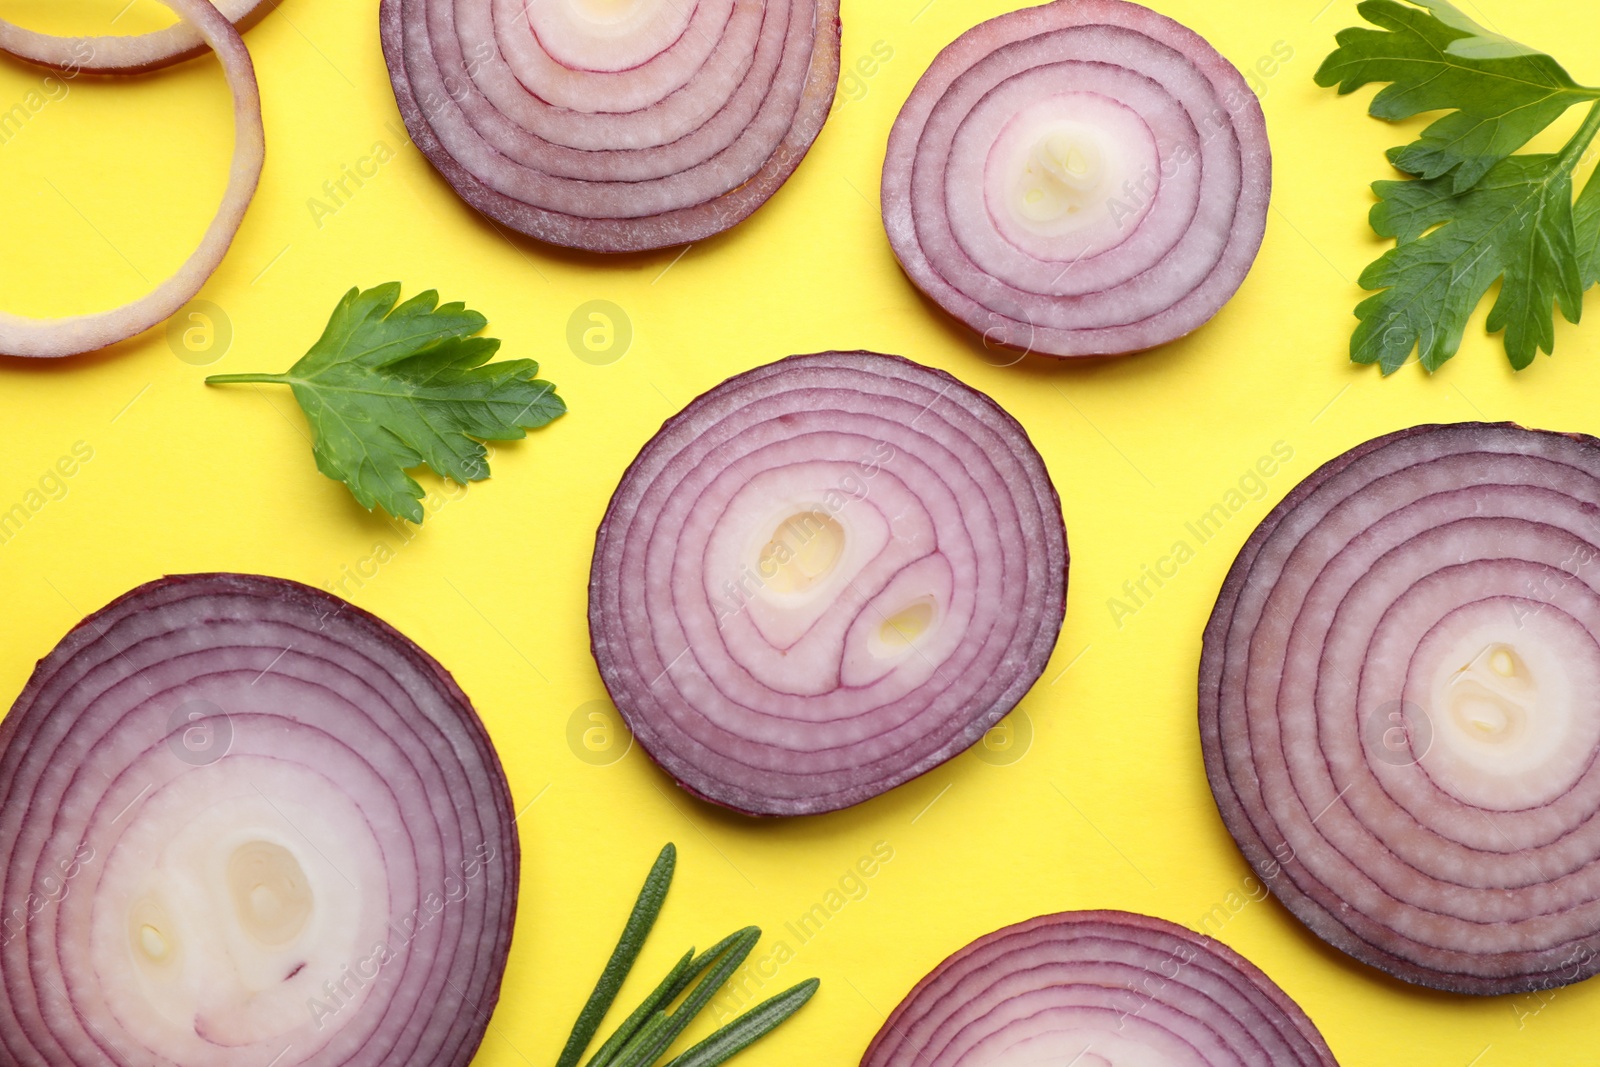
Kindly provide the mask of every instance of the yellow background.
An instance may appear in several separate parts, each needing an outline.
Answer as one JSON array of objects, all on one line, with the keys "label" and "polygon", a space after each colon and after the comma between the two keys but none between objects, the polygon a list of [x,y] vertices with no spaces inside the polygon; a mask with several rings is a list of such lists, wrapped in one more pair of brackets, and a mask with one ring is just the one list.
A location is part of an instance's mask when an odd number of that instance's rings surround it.
[{"label": "yellow background", "polygon": [[[1201,31],[1241,69],[1287,46],[1294,58],[1259,83],[1276,153],[1275,197],[1262,255],[1237,298],[1197,336],[1144,356],[1071,367],[1035,358],[1009,368],[919,298],[894,264],[876,209],[883,144],[898,108],[936,51],[973,23],[1019,5],[1013,0],[844,0],[846,66],[886,47],[894,56],[850,90],[794,180],[747,224],[686,250],[600,262],[505,237],[465,207],[402,139],[377,39],[375,0],[288,0],[248,36],[261,78],[269,150],[263,185],[231,253],[204,293],[231,321],[232,346],[209,368],[180,360],[160,330],[97,356],[50,365],[0,360],[0,511],[19,501],[80,440],[95,456],[0,552],[0,699],[19,692],[33,664],[81,617],[136,584],[166,573],[221,569],[263,572],[326,587],[365,567],[381,542],[396,551],[372,576],[344,584],[355,602],[391,621],[456,673],[497,740],[523,818],[523,903],[504,998],[479,1060],[486,1067],[551,1064],[657,848],[670,838],[681,848],[680,877],[642,968],[653,975],[686,948],[753,921],[794,950],[765,992],[817,974],[824,988],[805,1012],[742,1064],[853,1064],[889,1010],[928,968],[977,935],[1045,911],[1119,906],[1195,926],[1249,874],[1217,817],[1201,767],[1193,692],[1201,629],[1235,551],[1270,506],[1320,463],[1370,436],[1419,422],[1484,418],[1600,433],[1600,323],[1557,327],[1558,355],[1515,377],[1477,315],[1460,356],[1431,379],[1413,365],[1389,380],[1345,362],[1360,269],[1382,249],[1365,225],[1370,180],[1390,175],[1381,151],[1415,136],[1364,115],[1371,89],[1344,100],[1310,81],[1336,30],[1357,21],[1352,0],[1158,0],[1156,7]],[[1034,435],[1062,494],[1073,557],[1068,617],[1053,663],[1023,706],[1035,736],[1021,761],[997,766],[970,753],[854,811],[803,821],[750,823],[688,799],[636,749],[608,767],[582,762],[568,746],[569,720],[604,693],[587,648],[586,584],[593,533],[621,471],[664,418],[729,375],[784,355],[837,347],[893,351],[948,370],[996,397]],[[573,413],[493,458],[494,479],[444,502],[409,542],[314,470],[301,417],[285,389],[201,386],[208,371],[282,371],[315,340],[342,291],[394,279],[482,309],[509,356],[538,358]],[[183,261],[215,209],[231,148],[230,104],[214,62],[127,82],[78,78],[0,147],[0,307],[54,315],[111,306],[139,295]],[[1231,914],[1219,933],[1303,1003],[1344,1065],[1593,1063],[1600,987],[1593,982],[1545,998],[1458,998],[1407,988],[1325,949],[1270,898]],[[1116,625],[1106,603],[1280,441],[1295,457],[1141,609]],[[1472,12],[1502,32],[1556,52],[1580,82],[1600,84],[1600,9],[1570,0],[1483,0]],[[620,304],[634,324],[632,349],[610,366],[581,362],[565,340],[573,310],[597,298]],[[43,30],[104,33],[127,0],[0,0],[0,15]],[[805,945],[786,930],[881,841],[894,858]],[[335,213],[317,218],[308,201],[382,142],[397,155]],[[0,111],[45,87],[43,70],[1,61]],[[169,21],[155,0],[137,0],[114,24],[129,32]]]}]

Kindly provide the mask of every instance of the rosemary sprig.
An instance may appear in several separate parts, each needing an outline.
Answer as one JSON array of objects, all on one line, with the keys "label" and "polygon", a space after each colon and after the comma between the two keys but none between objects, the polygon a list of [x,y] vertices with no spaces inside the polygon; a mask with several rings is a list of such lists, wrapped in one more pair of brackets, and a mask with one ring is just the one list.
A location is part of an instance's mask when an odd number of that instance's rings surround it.
[{"label": "rosemary sprig", "polygon": [[581,1012],[565,1047],[556,1067],[576,1067],[637,959],[663,905],[675,871],[676,846],[669,842],[662,850],[651,869],[618,943],[604,969],[597,985]]},{"label": "rosemary sprig", "polygon": [[714,1067],[723,1063],[769,1032],[797,1011],[813,996],[820,986],[819,980],[813,978],[767,1000],[668,1063],[666,1067]]},{"label": "rosemary sprig", "polygon": [[[673,1043],[704,1010],[760,941],[761,930],[750,926],[729,935],[698,956],[690,949],[588,1061],[587,1067],[655,1067]],[[628,921],[596,987],[583,1008],[556,1067],[577,1067],[638,957],[664,903],[676,867],[676,849],[670,842],[661,852],[647,878]],[[812,978],[760,1004],[667,1063],[665,1067],[717,1067],[786,1021],[815,994],[821,983]],[[684,999],[676,1009],[667,1010],[680,997]]]}]

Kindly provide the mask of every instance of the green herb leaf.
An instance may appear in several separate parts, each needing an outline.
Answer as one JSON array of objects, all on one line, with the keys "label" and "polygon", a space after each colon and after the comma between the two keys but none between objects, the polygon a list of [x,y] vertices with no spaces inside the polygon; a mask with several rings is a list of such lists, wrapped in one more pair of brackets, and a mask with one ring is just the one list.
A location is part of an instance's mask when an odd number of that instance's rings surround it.
[{"label": "green herb leaf", "polygon": [[693,970],[696,960],[692,947],[645,1000],[589,1061],[587,1067],[609,1067],[621,1051],[660,1010],[663,1005],[671,1003],[700,972]]},{"label": "green herb leaf", "polygon": [[1338,48],[1328,56],[1315,76],[1318,85],[1335,86],[1342,95],[1374,81],[1390,83],[1373,98],[1369,112],[1380,119],[1399,120],[1438,109],[1451,112],[1429,125],[1417,142],[1389,153],[1392,164],[1404,171],[1429,180],[1453,173],[1450,190],[1460,193],[1479,182],[1495,165],[1525,145],[1575,104],[1600,99],[1600,92],[1577,85],[1554,58],[1484,29],[1445,0],[1414,0],[1416,7],[1393,0],[1366,0],[1357,7],[1364,18],[1380,29],[1350,28],[1337,34]]},{"label": "green herb leaf", "polygon": [[286,374],[233,374],[208,377],[207,384],[258,382],[290,385],[311,426],[316,464],[326,476],[346,483],[357,500],[369,510],[378,505],[392,515],[421,523],[423,490],[406,472],[425,464],[460,485],[489,477],[484,440],[516,440],[567,411],[551,383],[537,379],[538,364],[526,359],[489,363],[501,342],[480,336],[487,319],[458,302],[439,306],[436,291],[423,292],[397,307],[402,287],[396,282],[363,291],[351,289],[338,305],[321,339]]},{"label": "green herb leaf", "polygon": [[1447,50],[1450,54],[1470,58],[1501,58],[1514,56],[1539,55],[1538,51],[1487,29],[1479,24],[1446,0],[1411,0],[1418,5],[1429,9],[1439,21],[1468,35],[1451,43]]},{"label": "green herb leaf", "polygon": [[674,1001],[746,932],[738,930],[696,957],[692,949],[612,1036],[586,1067],[611,1067],[620,1061],[622,1052],[656,1013]]},{"label": "green herb leaf", "polygon": [[[762,936],[759,928],[747,927],[732,933],[699,955],[688,951],[591,1059],[586,1067],[653,1067],[710,1002],[750,954]],[[659,913],[672,878],[677,853],[670,843],[656,860],[622,936],[561,1055],[556,1067],[576,1067],[632,968]],[[711,1067],[722,1063],[780,1025],[814,994],[820,983],[814,978],[761,1004],[674,1060],[668,1067]],[[674,1011],[667,1008],[688,990],[682,1002]]]},{"label": "green herb leaf", "polygon": [[1579,272],[1582,287],[1586,290],[1600,280],[1600,168],[1590,176],[1574,207],[1574,223],[1578,244]]},{"label": "green herb leaf", "polygon": [[727,946],[714,967],[703,977],[678,1008],[665,1018],[665,1023],[657,1028],[646,1027],[645,1034],[615,1059],[615,1067],[651,1067],[700,1013],[748,956],[762,936],[758,927],[747,927],[726,938],[718,947]]},{"label": "green herb leaf", "polygon": [[1516,156],[1501,162],[1478,186],[1457,195],[1445,179],[1377,182],[1374,187],[1381,200],[1372,212],[1371,225],[1381,236],[1397,238],[1397,245],[1365,270],[1359,281],[1364,288],[1383,290],[1359,304],[1356,313],[1361,321],[1352,341],[1352,357],[1357,363],[1378,363],[1386,375],[1401,367],[1416,347],[1427,370],[1435,370],[1458,351],[1466,323],[1483,295],[1498,278],[1504,283],[1489,317],[1489,330],[1506,330],[1505,347],[1514,367],[1520,369],[1532,361],[1538,348],[1549,352],[1554,344],[1552,304],[1557,302],[1570,321],[1578,321],[1582,298],[1573,225],[1571,173],[1561,156]]},{"label": "green herb leaf", "polygon": [[556,1067],[576,1067],[642,950],[646,940],[657,919],[670,887],[676,865],[676,848],[670,842],[662,849],[647,877],[617,945],[605,967],[598,984],[582,1010]]},{"label": "green herb leaf", "polygon": [[[1415,348],[1425,369],[1433,372],[1459,350],[1466,323],[1483,296],[1498,280],[1502,287],[1486,321],[1489,332],[1504,331],[1504,348],[1513,367],[1520,370],[1554,347],[1556,308],[1573,324],[1581,319],[1583,291],[1600,279],[1600,187],[1593,179],[1574,205],[1573,173],[1600,127],[1600,90],[1576,85],[1554,59],[1479,25],[1446,0],[1364,0],[1358,11],[1378,29],[1350,28],[1337,34],[1339,46],[1317,72],[1317,81],[1346,93],[1371,82],[1388,82],[1369,108],[1376,117],[1400,120],[1426,111],[1447,110],[1413,145],[1390,152],[1391,161],[1418,179],[1374,183],[1379,202],[1369,215],[1374,231],[1397,244],[1363,272],[1360,285],[1377,293],[1359,303],[1350,356],[1356,362],[1378,364],[1387,375],[1405,363]],[[1557,155],[1514,154],[1575,103],[1593,103],[1581,127]]]},{"label": "green herb leaf", "polygon": [[820,986],[819,980],[813,978],[767,1000],[668,1063],[665,1067],[716,1067],[770,1032],[800,1009],[816,992]]}]

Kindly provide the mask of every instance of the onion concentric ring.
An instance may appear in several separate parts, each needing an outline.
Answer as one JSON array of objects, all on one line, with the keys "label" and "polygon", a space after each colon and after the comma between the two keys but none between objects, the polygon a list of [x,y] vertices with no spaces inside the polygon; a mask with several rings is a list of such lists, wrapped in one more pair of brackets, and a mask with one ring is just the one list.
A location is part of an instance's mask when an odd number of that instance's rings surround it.
[{"label": "onion concentric ring", "polygon": [[693,794],[758,816],[812,814],[860,803],[936,766],[972,745],[1022,698],[1048,662],[1063,620],[1068,556],[1059,500],[1043,463],[1021,427],[988,398],[945,374],[900,358],[864,352],[795,356],[734,377],[691,403],[646,445],[621,482],[599,529],[590,586],[590,620],[595,661],[617,707],[648,753]]},{"label": "onion concentric ring", "polygon": [[881,206],[892,247],[911,280],[942,308],[998,344],[1055,356],[1113,355],[1146,349],[1181,337],[1208,321],[1238,289],[1253,262],[1264,234],[1271,182],[1271,156],[1261,107],[1239,72],[1195,32],[1142,6],[1117,0],[1060,0],[998,17],[969,31],[942,52],[911,93],[891,133],[883,174]]},{"label": "onion concentric ring", "polygon": [[470,703],[440,665],[383,622],[324,592],[273,578],[218,574],[168,578],[138,588],[81,623],[41,662],[0,730],[0,1060],[45,1067],[168,1063],[244,1067],[467,1067],[484,1034],[506,964],[518,885],[519,857],[509,791],[493,748]]},{"label": "onion concentric ring", "polygon": [[1600,616],[1600,440],[1474,423],[1419,427],[1372,440],[1320,467],[1268,516],[1239,553],[1206,630],[1199,685],[1199,716],[1206,766],[1222,817],[1250,862],[1293,913],[1331,945],[1406,981],[1456,992],[1497,995],[1565,984],[1600,972]]},{"label": "onion concentric ring", "polygon": [[[131,36],[66,37],[35,32],[0,19],[0,50],[33,63],[76,73],[103,74],[132,74],[145,73],[194,58],[209,50],[207,42],[194,27],[182,22],[162,30]],[[212,0],[213,6],[243,34],[272,10],[280,0]]]},{"label": "onion concentric ring", "polygon": [[237,29],[207,0],[160,0],[182,18],[219,56],[234,98],[235,149],[224,199],[196,250],[177,272],[141,299],[111,311],[53,319],[39,319],[0,312],[0,354],[29,357],[62,357],[98,350],[133,337],[169,319],[198,293],[227,254],[257,188],[264,161],[265,147],[259,91],[251,56]]},{"label": "onion concentric ring", "polygon": [[955,1067],[970,1064],[1183,1064],[1198,1067],[1334,1067],[1336,1060],[1306,1014],[1259,969],[1223,944],[1158,918],[1103,910],[1043,916],[986,935],[946,959],[912,990],[883,1026],[862,1060],[862,1067]]},{"label": "onion concentric ring", "polygon": [[627,5],[588,0],[382,0],[382,43],[399,107],[413,140],[463,199],[494,222],[549,243],[596,252],[630,252],[668,247],[716,235],[748,217],[790,177],[823,127],[838,84],[840,35],[837,0],[639,0]]}]

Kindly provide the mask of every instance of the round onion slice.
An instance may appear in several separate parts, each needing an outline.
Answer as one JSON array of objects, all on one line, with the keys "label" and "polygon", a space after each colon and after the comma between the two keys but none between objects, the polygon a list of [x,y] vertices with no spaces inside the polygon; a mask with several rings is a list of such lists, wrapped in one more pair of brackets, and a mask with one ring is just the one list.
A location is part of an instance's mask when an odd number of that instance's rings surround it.
[{"label": "round onion slice", "polygon": [[890,355],[838,352],[792,357],[732,378],[691,403],[646,445],[619,485],[599,530],[590,585],[590,620],[595,661],[618,708],[646,751],[688,790],[718,804],[757,815],[813,814],[861,803],[965,751],[1014,706],[1043,672],[1063,622],[1068,555],[1060,504],[1043,462],[1021,427],[990,399],[941,372]]},{"label": "round onion slice", "polygon": [[382,0],[380,19],[382,42],[397,102],[412,139],[463,199],[494,222],[550,243],[601,253],[667,248],[722,232],[749,216],[787,180],[820,132],[836,93],[840,55],[839,0],[539,0]]},{"label": "round onion slice", "polygon": [[910,279],[941,307],[994,342],[1054,356],[1115,355],[1146,349],[1183,336],[1211,319],[1242,284],[1263,239],[1271,182],[1271,156],[1261,107],[1239,72],[1194,31],[1141,6],[1116,0],[1059,0],[992,19],[967,32],[939,55],[908,98],[889,139],[882,184],[883,218],[894,250]]},{"label": "round onion slice", "polygon": [[441,666],[385,623],[325,593],[276,578],[220,574],[168,578],[140,587],[84,621],[39,664],[0,732],[0,1061],[49,1067],[151,1064],[272,1064],[283,1067],[466,1067],[483,1036],[505,969],[518,885],[519,857],[507,780],[470,703]]},{"label": "round onion slice", "polygon": [[[130,74],[145,73],[194,58],[209,50],[207,40],[192,26],[182,22],[162,30],[139,35],[76,37],[58,36],[32,31],[0,19],[0,50],[36,64],[79,73],[102,74]],[[243,33],[262,19],[280,0],[211,0],[214,7]]]},{"label": "round onion slice", "polygon": [[1199,683],[1199,716],[1207,770],[1223,819],[1264,881],[1307,926],[1334,946],[1403,980],[1455,992],[1496,994],[1552,987],[1600,972],[1600,605],[1600,440],[1501,425],[1420,426],[1369,442],[1319,468],[1264,520],[1233,565],[1206,631]]},{"label": "round onion slice", "polygon": [[241,223],[259,182],[265,151],[259,91],[251,58],[239,32],[208,0],[162,0],[219,55],[234,98],[235,148],[228,185],[221,204],[197,249],[175,274],[141,299],[111,311],[53,319],[37,319],[0,312],[0,354],[31,357],[61,357],[93,351],[131,338],[169,319],[198,293],[223,259]]},{"label": "round onion slice", "polygon": [[862,1067],[956,1067],[960,1065],[1177,1064],[1199,1067],[1332,1067],[1336,1061],[1315,1026],[1299,1007],[1258,968],[1221,943],[1160,919],[1117,911],[1091,911],[1042,916],[986,935],[946,959],[916,986],[885,1023],[862,1059]]}]

